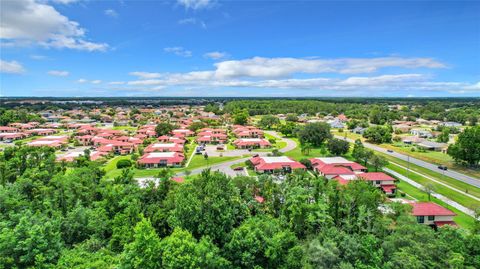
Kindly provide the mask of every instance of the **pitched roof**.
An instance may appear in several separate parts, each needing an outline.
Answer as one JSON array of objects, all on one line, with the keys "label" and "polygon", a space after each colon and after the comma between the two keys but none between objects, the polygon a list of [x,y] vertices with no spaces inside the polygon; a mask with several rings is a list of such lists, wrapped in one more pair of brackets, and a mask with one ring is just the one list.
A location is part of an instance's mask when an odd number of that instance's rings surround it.
[{"label": "pitched roof", "polygon": [[431,202],[415,202],[411,204],[413,208],[412,211],[412,215],[417,216],[455,216],[457,215],[453,212],[435,203]]}]

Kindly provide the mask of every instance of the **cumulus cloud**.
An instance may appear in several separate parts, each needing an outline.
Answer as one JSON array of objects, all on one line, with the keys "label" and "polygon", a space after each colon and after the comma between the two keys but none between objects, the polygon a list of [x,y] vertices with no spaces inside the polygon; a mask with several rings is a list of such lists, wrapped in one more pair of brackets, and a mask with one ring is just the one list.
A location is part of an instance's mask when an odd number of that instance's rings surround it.
[{"label": "cumulus cloud", "polygon": [[177,0],[177,3],[182,6],[183,6],[187,9],[191,9],[195,10],[209,8],[213,6],[214,5],[214,1],[210,0]]},{"label": "cumulus cloud", "polygon": [[218,60],[224,58],[225,58],[229,55],[228,54],[224,52],[214,51],[213,52],[209,52],[204,54],[205,59],[206,58],[209,58],[214,60]]},{"label": "cumulus cloud", "polygon": [[126,83],[122,81],[111,81],[113,82],[109,82],[108,85],[122,85]]},{"label": "cumulus cloud", "polygon": [[414,68],[445,68],[446,66],[442,63],[430,58],[407,58],[393,57],[371,58],[355,58],[333,59],[312,59],[290,58],[271,58],[255,57],[249,59],[225,61],[215,64],[216,68],[216,72],[219,77],[231,78],[238,77],[247,77],[272,78],[287,77],[297,73],[311,74],[326,73],[354,74],[361,73],[371,73],[377,71],[382,68],[389,67]]},{"label": "cumulus cloud", "polygon": [[90,81],[92,84],[99,84],[103,81],[101,80],[94,80]]},{"label": "cumulus cloud", "polygon": [[80,26],[77,22],[73,21],[61,14],[53,7],[44,2],[32,0],[16,0],[14,1],[2,1],[2,7],[0,11],[1,18],[0,23],[0,38],[4,46],[13,46],[37,44],[45,47],[62,48],[91,51],[103,51],[107,49],[108,45],[104,43],[94,43],[85,39],[86,30]]},{"label": "cumulus cloud", "polygon": [[79,83],[84,84],[82,83],[87,83],[88,81],[88,80],[81,78],[83,79],[79,79],[75,82]]},{"label": "cumulus cloud", "polygon": [[165,52],[172,53],[178,56],[185,57],[190,57],[192,56],[192,52],[183,48],[184,47],[168,47],[164,48],[164,50]]},{"label": "cumulus cloud", "polygon": [[5,61],[0,59],[0,73],[19,74],[21,74],[25,72],[23,65],[16,61]]},{"label": "cumulus cloud", "polygon": [[102,83],[102,80],[89,80],[82,78],[80,80],[79,78],[76,82],[81,84],[88,83],[94,84],[98,84]]},{"label": "cumulus cloud", "polygon": [[49,75],[56,76],[65,77],[69,75],[69,72],[67,71],[56,70],[52,70],[47,72]]},{"label": "cumulus cloud", "polygon": [[112,9],[108,9],[104,11],[104,14],[109,17],[115,18],[118,17],[118,13],[114,10]]}]

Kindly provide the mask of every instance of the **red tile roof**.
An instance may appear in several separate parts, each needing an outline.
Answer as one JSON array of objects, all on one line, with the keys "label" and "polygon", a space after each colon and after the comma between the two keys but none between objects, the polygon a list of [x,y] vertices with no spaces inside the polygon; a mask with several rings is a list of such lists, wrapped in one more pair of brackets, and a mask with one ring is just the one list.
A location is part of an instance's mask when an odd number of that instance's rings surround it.
[{"label": "red tile roof", "polygon": [[417,216],[455,216],[457,215],[453,212],[435,203],[431,202],[415,202],[411,204],[413,208],[412,213],[412,215]]}]

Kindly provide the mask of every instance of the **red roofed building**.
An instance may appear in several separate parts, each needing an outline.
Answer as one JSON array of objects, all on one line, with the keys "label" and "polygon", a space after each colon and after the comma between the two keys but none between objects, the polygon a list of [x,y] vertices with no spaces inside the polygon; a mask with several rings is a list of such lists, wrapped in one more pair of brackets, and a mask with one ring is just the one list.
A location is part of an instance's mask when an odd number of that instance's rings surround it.
[{"label": "red roofed building", "polygon": [[257,148],[266,148],[271,147],[271,146],[270,142],[264,139],[258,138],[241,138],[234,141],[233,144],[236,148],[242,149]]},{"label": "red roofed building", "polygon": [[[71,162],[75,160],[77,158],[84,155],[84,152],[73,152],[69,153],[57,158],[57,161],[60,161]],[[99,159],[107,155],[109,153],[97,151],[92,151],[90,154],[90,160],[94,161]]]},{"label": "red roofed building", "polygon": [[357,177],[373,183],[373,185],[381,189],[385,194],[390,195],[395,195],[396,190],[395,179],[388,175],[382,172],[372,172],[368,173],[363,173],[358,175]]},{"label": "red roofed building", "polygon": [[131,154],[135,148],[135,146],[133,143],[127,142],[118,141],[114,140],[109,140],[105,139],[100,142],[98,142],[102,145],[96,149],[99,151],[104,152],[109,152],[122,155]]},{"label": "red roofed building", "polygon": [[173,143],[154,143],[145,148],[144,151],[145,153],[156,152],[178,152],[183,153],[184,150],[183,145],[181,145]]},{"label": "red roofed building", "polygon": [[288,157],[284,156],[278,156],[276,157],[255,157],[250,159],[250,160],[254,166],[254,170],[260,173],[272,173],[276,171],[289,172],[296,169],[300,169],[304,170],[307,168],[299,162],[295,161]]},{"label": "red roofed building", "polygon": [[367,168],[357,163],[347,160],[342,157],[324,157],[322,158],[314,158],[310,159],[313,169],[321,175],[330,179],[331,179],[337,176],[349,176],[359,174],[367,171]]},{"label": "red roofed building", "polygon": [[19,129],[14,127],[6,126],[0,126],[0,133],[15,133],[19,131]]},{"label": "red roofed building", "polygon": [[56,134],[54,133],[58,132],[54,129],[48,129],[34,128],[36,129],[32,129],[25,131],[28,133],[34,135],[43,136]]},{"label": "red roofed building", "polygon": [[411,202],[412,208],[412,215],[416,217],[418,223],[427,225],[435,227],[439,227],[445,225],[450,225],[454,226],[458,225],[453,221],[453,217],[457,215],[453,212],[439,205],[432,202]]},{"label": "red roofed building", "polygon": [[153,168],[171,166],[181,166],[185,158],[182,153],[174,152],[153,152],[144,154],[138,161],[138,164],[147,168]]},{"label": "red roofed building", "polygon": [[224,143],[226,142],[228,137],[226,134],[222,133],[215,133],[201,132],[202,135],[199,134],[199,138],[198,136],[197,141],[199,143],[204,143],[215,144]]},{"label": "red roofed building", "polygon": [[12,133],[0,133],[0,141],[5,141],[10,140],[10,141],[14,140],[21,139],[25,138],[29,136],[29,134],[21,132],[16,132]]},{"label": "red roofed building", "polygon": [[181,137],[189,137],[194,135],[195,133],[192,131],[188,129],[176,129],[172,131],[172,133],[173,135],[178,137],[178,133]]},{"label": "red roofed building", "polygon": [[264,132],[261,130],[255,127],[251,126],[247,126],[235,125],[233,131],[232,131],[238,139],[239,138],[263,138]]}]

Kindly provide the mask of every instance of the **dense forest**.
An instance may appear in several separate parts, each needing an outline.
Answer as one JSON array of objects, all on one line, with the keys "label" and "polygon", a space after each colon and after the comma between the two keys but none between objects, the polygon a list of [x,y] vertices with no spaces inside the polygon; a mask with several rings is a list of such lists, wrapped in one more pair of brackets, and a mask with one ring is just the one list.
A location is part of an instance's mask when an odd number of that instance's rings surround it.
[{"label": "dense forest", "polygon": [[[443,120],[459,122],[463,124],[471,121],[476,123],[480,114],[480,103],[475,99],[470,102],[456,102],[453,99],[451,102],[431,101],[419,99],[410,102],[404,101],[398,101],[394,103],[379,100],[370,103],[350,102],[341,102],[310,100],[297,100],[277,99],[275,100],[241,100],[228,102],[223,109],[227,112],[234,113],[243,110],[247,110],[250,115],[286,114],[290,113],[297,114],[301,114],[305,113],[311,116],[316,114],[323,115],[336,115],[343,113],[350,118],[362,120],[368,120],[372,123],[377,124],[383,124],[390,121],[403,119],[414,120],[417,118],[421,118],[429,120]],[[402,104],[397,106],[391,104]]]},{"label": "dense forest", "polygon": [[384,214],[378,209],[386,200],[378,189],[362,181],[355,181],[345,186],[339,186],[336,182],[302,173],[294,173],[278,184],[270,176],[231,178],[219,173],[206,170],[200,175],[189,178],[183,183],[172,182],[168,170],[159,174],[159,183],[140,188],[128,169],[113,180],[104,179],[104,172],[97,163],[81,158],[71,165],[55,162],[54,150],[44,148],[13,147],[6,149],[0,157],[0,268],[343,268],[480,268],[480,223],[476,223],[472,231],[446,226],[436,231],[415,221],[410,215],[408,205],[393,204],[391,210]]}]

